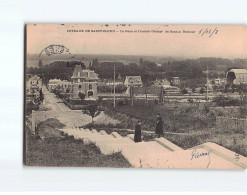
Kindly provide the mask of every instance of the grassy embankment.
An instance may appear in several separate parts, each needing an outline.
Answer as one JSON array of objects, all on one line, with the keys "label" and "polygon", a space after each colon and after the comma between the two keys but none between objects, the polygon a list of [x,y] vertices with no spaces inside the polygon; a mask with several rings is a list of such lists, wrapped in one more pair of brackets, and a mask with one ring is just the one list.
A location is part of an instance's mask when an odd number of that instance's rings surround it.
[{"label": "grassy embankment", "polygon": [[[145,106],[144,100],[139,100],[134,102],[133,108],[130,104],[113,108],[111,102],[103,102],[103,104],[109,108],[104,112],[108,115],[115,119],[118,119],[122,123],[114,125],[105,123],[106,124],[91,124],[86,127],[93,128],[98,130],[103,129],[109,132],[116,131],[123,135],[127,135],[130,132],[116,129],[133,129],[139,119],[142,121],[142,129],[148,131],[154,132],[156,121],[156,114],[160,113],[165,123],[164,128],[165,133],[164,137],[181,147],[185,149],[207,142],[214,142],[240,154],[247,156],[247,140],[243,132],[235,132],[227,130],[220,130],[216,128],[216,116],[226,116],[235,117],[239,112],[233,109],[210,107],[203,104],[196,105],[185,103],[166,103],[163,105],[155,105],[153,101],[150,101],[148,106]],[[155,136],[151,134],[144,134],[144,140],[152,140]]]},{"label": "grassy embankment", "polygon": [[38,135],[32,135],[27,129],[26,134],[26,165],[33,166],[62,166],[85,167],[132,167],[124,158],[120,153],[115,153],[111,155],[105,155],[101,154],[100,150],[93,144],[85,145],[82,140],[76,140],[71,137],[65,137],[61,135],[59,131],[54,128],[61,128],[65,126],[56,119],[47,119],[47,120],[38,124]]}]

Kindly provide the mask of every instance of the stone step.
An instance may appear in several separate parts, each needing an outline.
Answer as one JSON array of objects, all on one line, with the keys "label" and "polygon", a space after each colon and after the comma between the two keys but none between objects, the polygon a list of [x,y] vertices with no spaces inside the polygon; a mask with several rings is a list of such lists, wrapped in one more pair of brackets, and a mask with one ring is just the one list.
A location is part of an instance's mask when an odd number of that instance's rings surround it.
[{"label": "stone step", "polygon": [[128,134],[127,137],[132,140],[134,140],[134,134]]},{"label": "stone step", "polygon": [[94,129],[90,131],[93,133],[98,134],[98,131]]},{"label": "stone step", "polygon": [[157,142],[171,151],[182,150],[183,150],[183,149],[176,145],[166,139],[162,137],[160,138],[155,138],[156,143]]},{"label": "stone step", "polygon": [[122,154],[125,158],[125,159],[129,161],[130,164],[134,167],[142,167],[141,162],[145,160],[147,163],[154,160],[152,156],[154,155],[152,154],[163,154],[172,152],[155,141],[151,141],[149,142],[140,142],[132,144],[124,145],[122,148]]},{"label": "stone step", "polygon": [[247,169],[247,158],[230,150],[219,145],[211,142],[208,142],[194,147],[191,149],[196,149],[196,150],[200,148],[206,149],[206,150],[210,151],[216,155],[222,158],[243,168],[243,169]]},{"label": "stone step", "polygon": [[86,137],[88,141],[87,143],[95,143],[97,146],[96,142],[97,144],[97,141],[105,140],[106,141],[110,141],[116,138],[111,135],[106,134],[108,135],[94,134],[96,135],[91,134],[93,135],[84,135],[83,138],[82,136],[83,142]]},{"label": "stone step", "polygon": [[107,135],[106,131],[105,130],[101,130],[99,133],[103,135]]},{"label": "stone step", "polygon": [[126,145],[135,144],[134,141],[133,141],[126,137],[122,137],[120,138],[116,138],[109,140],[97,140],[95,144],[99,147],[101,152],[106,155],[112,154],[116,152],[121,152],[123,147]]},{"label": "stone step", "polygon": [[122,136],[116,132],[112,132],[111,134],[116,138],[122,138]]},{"label": "stone step", "polygon": [[165,154],[161,154],[157,155],[157,154],[150,156],[149,154],[148,158],[142,157],[142,168],[166,168],[187,169],[242,169],[241,167],[222,158],[217,155],[214,154],[203,148],[197,148],[196,153],[199,155],[195,156],[192,154],[195,154],[195,150],[194,149],[184,150],[180,150],[172,152]]}]

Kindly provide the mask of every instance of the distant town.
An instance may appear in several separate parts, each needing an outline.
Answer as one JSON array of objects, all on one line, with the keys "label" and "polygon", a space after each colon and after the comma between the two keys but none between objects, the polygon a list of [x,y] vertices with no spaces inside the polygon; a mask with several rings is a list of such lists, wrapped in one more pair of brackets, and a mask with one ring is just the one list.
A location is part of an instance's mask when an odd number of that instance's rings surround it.
[{"label": "distant town", "polygon": [[[27,68],[26,89],[26,94],[27,102],[32,102],[36,105],[42,97],[42,85],[45,85],[50,92],[55,94],[65,101],[68,106],[72,108],[74,104],[80,100],[96,100],[101,97],[106,98],[112,98],[114,97],[118,99],[135,97],[140,98],[146,98],[146,102],[150,99],[155,99],[161,103],[160,101],[186,101],[190,98],[201,102],[212,101],[214,97],[220,94],[226,94],[236,98],[240,95],[239,86],[247,84],[247,69],[230,67],[222,64],[213,66],[219,59],[210,58],[201,60],[208,61],[209,65],[195,65],[196,60],[168,62],[163,64],[158,64],[154,62],[145,61],[140,57],[139,64],[133,63],[125,65],[121,62],[101,62],[96,58],[85,65],[83,61],[55,61],[48,65],[43,65],[42,60],[39,60],[38,68]],[[179,66],[187,66],[191,69],[186,72],[186,70],[174,70]],[[159,71],[157,70],[167,69],[172,66],[171,70],[165,71]]]}]

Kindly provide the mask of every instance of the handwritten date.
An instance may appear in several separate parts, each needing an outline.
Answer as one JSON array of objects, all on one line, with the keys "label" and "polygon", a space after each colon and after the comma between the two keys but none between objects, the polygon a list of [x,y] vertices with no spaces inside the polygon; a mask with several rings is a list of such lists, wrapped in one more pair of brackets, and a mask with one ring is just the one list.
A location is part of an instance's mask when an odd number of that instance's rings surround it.
[{"label": "handwritten date", "polygon": [[202,29],[199,31],[199,35],[204,36],[208,36],[210,39],[213,35],[217,35],[219,31],[217,28],[217,26],[215,29],[205,28],[207,29]]}]

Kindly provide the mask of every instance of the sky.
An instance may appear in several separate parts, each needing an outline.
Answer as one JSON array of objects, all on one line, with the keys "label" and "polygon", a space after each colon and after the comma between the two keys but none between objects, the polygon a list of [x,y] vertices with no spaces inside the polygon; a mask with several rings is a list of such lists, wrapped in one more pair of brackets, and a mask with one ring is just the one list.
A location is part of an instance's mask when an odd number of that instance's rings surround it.
[{"label": "sky", "polygon": [[[46,48],[47,46],[56,44],[65,46],[73,54],[98,54],[133,55],[164,56],[162,57],[171,56],[192,58],[203,57],[241,58],[247,58],[246,46],[247,44],[247,26],[241,26],[205,25],[115,25],[91,25],[67,24],[63,25],[57,24],[27,24],[27,54],[38,54]],[[114,32],[92,32],[95,30],[116,31]],[[83,32],[71,32],[74,30],[83,30]],[[46,55],[43,51],[42,55]],[[86,32],[88,29],[90,32]]]}]

